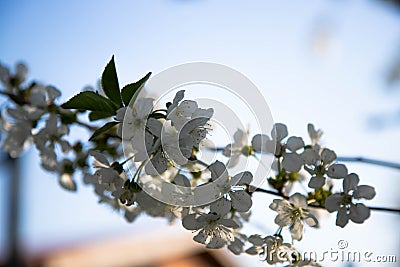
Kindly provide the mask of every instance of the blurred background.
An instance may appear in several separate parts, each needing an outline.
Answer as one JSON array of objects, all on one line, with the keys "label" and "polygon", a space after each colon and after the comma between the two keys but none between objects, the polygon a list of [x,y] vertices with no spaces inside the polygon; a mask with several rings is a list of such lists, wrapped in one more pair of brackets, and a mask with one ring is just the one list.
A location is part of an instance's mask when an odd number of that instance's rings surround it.
[{"label": "blurred background", "polygon": [[[260,89],[268,102],[275,121],[287,124],[291,135],[307,137],[307,123],[311,122],[324,131],[323,143],[337,152],[341,156],[363,156],[400,163],[400,6],[398,1],[363,0],[261,1],[166,0],[152,1],[52,1],[2,0],[0,4],[0,61],[10,66],[21,60],[27,63],[30,69],[29,78],[52,84],[62,91],[62,102],[87,85],[95,85],[111,55],[115,55],[121,85],[132,82],[150,71],[157,73],[171,66],[192,61],[209,61],[227,65],[248,76]],[[236,256],[226,250],[206,250],[192,241],[192,234],[177,223],[170,226],[166,220],[142,216],[130,225],[123,217],[97,202],[91,188],[80,181],[78,193],[69,193],[59,186],[56,178],[40,169],[36,150],[30,149],[24,153],[19,162],[21,168],[19,242],[20,251],[31,266],[262,266],[257,257],[244,255]],[[400,254],[399,214],[375,211],[363,225],[348,224],[344,229],[335,226],[335,215],[321,214],[321,230],[306,228],[305,238],[296,246],[303,251],[327,251],[337,248],[337,240],[347,240],[351,251],[370,251],[377,255],[397,255],[397,263],[380,264],[379,266],[399,266]],[[359,173],[362,183],[376,187],[377,195],[368,205],[396,208],[400,206],[399,188],[400,174],[398,170],[349,162],[349,171]],[[8,256],[10,245],[7,221],[11,196],[9,186],[11,174],[9,161],[5,159],[0,162],[0,262]],[[266,195],[255,195],[253,213],[248,229],[249,233],[272,234],[277,230],[273,224],[274,213],[267,208],[273,197]],[[358,263],[326,262],[326,266],[365,266],[366,262]]]}]

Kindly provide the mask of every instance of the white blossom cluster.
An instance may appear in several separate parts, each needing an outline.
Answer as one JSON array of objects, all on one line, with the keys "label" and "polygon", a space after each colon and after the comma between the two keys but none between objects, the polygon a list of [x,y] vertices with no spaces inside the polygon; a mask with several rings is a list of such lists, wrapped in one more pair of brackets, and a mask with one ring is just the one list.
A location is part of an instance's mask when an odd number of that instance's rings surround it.
[{"label": "white blossom cluster", "polygon": [[[62,93],[52,86],[26,82],[27,67],[18,63],[13,74],[5,65],[0,65],[0,79],[2,83],[2,95],[11,101],[2,109],[1,118],[2,149],[12,157],[18,157],[30,144],[34,144],[39,153],[43,169],[58,174],[60,184],[66,189],[74,191],[78,188],[74,178],[80,172],[84,183],[92,185],[101,203],[106,203],[122,213],[130,223],[141,214],[166,218],[170,221],[180,219],[184,228],[194,233],[193,240],[210,248],[226,247],[235,254],[246,253],[259,256],[269,264],[285,264],[289,266],[320,266],[310,260],[302,259],[293,242],[304,238],[304,224],[316,228],[319,224],[314,209],[325,209],[331,213],[337,211],[336,226],[345,227],[349,220],[362,224],[370,215],[370,209],[359,200],[371,200],[375,195],[374,187],[359,184],[358,174],[350,173],[345,165],[337,162],[337,156],[334,151],[319,144],[322,132],[309,123],[308,130],[310,140],[308,144],[299,136],[289,136],[286,125],[277,122],[273,127],[270,135],[256,134],[249,141],[249,133],[239,129],[233,135],[233,143],[221,147],[222,154],[227,158],[226,162],[201,162],[196,156],[202,142],[209,137],[210,121],[215,111],[211,108],[201,108],[196,101],[184,99],[184,90],[178,91],[172,101],[166,104],[166,109],[155,108],[155,99],[147,97],[138,97],[133,106],[114,97],[104,87],[105,97],[93,92],[86,94],[102,101],[107,109],[100,111],[94,102],[77,103],[100,118],[105,114],[103,121],[107,123],[102,127],[79,120],[84,108],[63,108],[55,102]],[[184,188],[198,189],[211,184],[215,185],[220,193],[207,204],[196,206],[183,206],[167,204],[157,200],[141,188],[141,182],[146,179],[156,183],[157,176],[162,182],[159,187],[161,191],[171,184]],[[265,224],[275,223],[278,230],[263,238],[259,235],[244,233],[242,229],[244,224],[249,221],[251,208],[253,203],[252,195],[258,192],[271,193],[280,197],[264,205],[277,213],[276,217]],[[250,190],[254,175],[246,169],[235,175],[229,175],[229,169],[245,159],[258,160],[253,156],[262,152],[274,156],[273,175],[265,178],[272,190],[261,188]],[[97,134],[89,142],[79,141],[72,142],[68,137],[72,126],[81,126]],[[294,183],[305,183],[304,192],[291,192]],[[343,188],[333,192],[332,180],[342,180]],[[122,143],[129,144],[129,157],[125,158],[121,148]],[[280,232],[287,228],[292,240],[284,240]],[[132,169],[128,169],[128,163],[132,163]]]},{"label": "white blossom cluster", "polygon": [[[76,184],[72,177],[74,167],[75,163],[66,156],[72,149],[72,145],[64,138],[69,134],[69,126],[63,123],[61,113],[54,101],[62,95],[60,91],[52,86],[36,83],[26,84],[27,67],[24,64],[20,63],[15,66],[15,73],[13,73],[6,67],[0,64],[0,79],[3,86],[2,95],[7,96],[14,101],[14,105],[8,105],[1,111],[1,131],[3,138],[1,148],[13,158],[17,157],[33,143],[39,152],[42,166],[46,170],[54,172],[58,174],[60,185],[68,190],[76,190]],[[69,112],[65,111],[62,115],[69,116]],[[57,156],[57,150],[61,152],[62,156]],[[80,157],[76,154],[75,160]]]}]

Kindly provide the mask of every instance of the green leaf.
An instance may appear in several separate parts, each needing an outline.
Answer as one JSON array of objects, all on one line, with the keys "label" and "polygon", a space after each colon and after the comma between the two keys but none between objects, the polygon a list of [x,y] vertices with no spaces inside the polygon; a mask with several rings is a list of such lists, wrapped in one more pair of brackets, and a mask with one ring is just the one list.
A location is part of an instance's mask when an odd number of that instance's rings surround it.
[{"label": "green leaf", "polygon": [[123,88],[121,91],[122,100],[126,106],[129,105],[130,102],[135,93],[140,91],[147,80],[148,80],[152,73],[150,72],[138,81],[134,83],[129,84],[123,87]]},{"label": "green leaf", "polygon": [[122,103],[119,85],[116,69],[114,60],[114,56],[113,55],[111,59],[105,68],[103,72],[101,80],[102,88],[106,96],[115,103],[118,107],[122,107]]},{"label": "green leaf", "polygon": [[101,128],[97,129],[89,139],[90,142],[100,135],[106,132],[112,128],[116,125],[120,123],[119,122],[113,121],[111,122],[109,122],[102,126]]},{"label": "green leaf", "polygon": [[67,109],[72,109],[89,110],[94,111],[111,112],[115,113],[116,109],[118,108],[113,102],[97,93],[90,91],[86,91],[78,94],[74,96],[65,103],[61,105],[62,108]]},{"label": "green leaf", "polygon": [[89,120],[92,121],[98,120],[110,117],[116,114],[115,113],[115,112],[98,111],[93,111],[89,113]]}]

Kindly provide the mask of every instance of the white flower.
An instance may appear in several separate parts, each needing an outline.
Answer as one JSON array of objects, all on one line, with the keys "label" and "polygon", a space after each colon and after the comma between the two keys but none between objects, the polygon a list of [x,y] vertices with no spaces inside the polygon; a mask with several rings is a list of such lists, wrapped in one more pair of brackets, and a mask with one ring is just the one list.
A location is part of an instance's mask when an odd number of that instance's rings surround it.
[{"label": "white flower", "polygon": [[234,237],[231,230],[240,227],[234,220],[230,219],[223,219],[219,214],[212,213],[197,215],[199,214],[190,214],[183,217],[182,222],[185,229],[191,230],[196,232],[196,236],[192,239],[199,243],[205,244],[207,248],[222,248],[226,243],[234,241]]},{"label": "white flower", "polygon": [[227,167],[230,168],[236,166],[239,161],[241,155],[248,156],[252,154],[252,152],[251,148],[248,144],[248,137],[247,133],[246,133],[240,129],[236,129],[238,130],[234,133],[234,143],[226,146],[223,151],[223,155],[230,158],[227,163]]},{"label": "white flower", "polygon": [[30,94],[29,95],[29,102],[31,106],[43,109],[44,108],[53,103],[55,99],[59,97],[62,94],[59,90],[52,86],[47,86],[40,84],[36,84],[31,90]]},{"label": "white flower", "polygon": [[172,126],[167,122],[165,122],[160,133],[160,130],[156,131],[150,129],[151,132],[156,136],[158,141],[154,144],[150,150],[150,152],[152,155],[151,160],[146,164],[145,169],[146,174],[153,175],[160,175],[168,168],[168,163],[170,160],[173,164],[184,165],[188,162],[188,158],[190,157],[193,147],[191,143],[187,146],[183,147],[180,141],[180,137],[178,131]]},{"label": "white flower", "polygon": [[177,92],[173,100],[173,101],[169,107],[168,105],[167,111],[167,115],[169,115],[177,106],[182,99],[183,101],[184,95],[185,90],[181,90]]},{"label": "white flower", "polygon": [[251,208],[252,204],[252,199],[248,192],[244,189],[252,182],[253,177],[251,173],[246,171],[238,174],[233,177],[229,176],[224,164],[218,161],[217,161],[208,167],[211,173],[211,178],[212,180],[220,190],[221,194],[224,194],[224,196],[211,204],[210,207],[211,212],[214,212],[222,216],[226,215],[232,208],[240,212],[246,212]]},{"label": "white flower", "polygon": [[313,175],[310,180],[308,186],[311,188],[319,188],[325,185],[325,175],[331,178],[337,179],[344,178],[348,172],[346,166],[343,164],[335,164],[333,163],[337,157],[334,151],[326,148],[321,149],[317,144],[312,148],[308,148],[302,153],[302,157],[305,165],[304,167],[306,171]]},{"label": "white flower", "polygon": [[270,153],[274,154],[278,158],[283,157],[282,162],[282,166],[286,171],[291,172],[297,172],[301,169],[303,162],[300,154],[296,152],[304,147],[304,142],[302,138],[293,136],[288,138],[286,142],[282,141],[288,136],[287,126],[281,123],[276,123],[273,128],[271,132],[272,140],[266,135],[259,134],[254,136],[252,140],[252,146],[255,152],[259,152]]},{"label": "white flower", "polygon": [[185,145],[188,147],[198,147],[200,143],[206,136],[209,126],[208,122],[212,116],[214,111],[212,108],[205,109],[199,108],[197,102],[190,100],[185,100],[178,104],[183,99],[184,91],[182,90],[177,93],[172,104],[168,107],[167,114],[167,120],[171,120],[171,125],[178,131],[180,143],[186,143]]},{"label": "white flower", "polygon": [[31,122],[27,121],[20,121],[13,124],[9,124],[8,122],[4,122],[3,125],[7,133],[5,140],[3,141],[2,148],[5,152],[9,153],[10,156],[14,158],[18,157],[22,152],[29,144],[31,135]]},{"label": "white flower", "polygon": [[14,74],[11,73],[8,67],[5,66],[0,63],[0,80],[3,84],[5,87],[5,91],[8,92],[13,93],[17,93],[12,89],[14,89],[24,82],[26,78],[28,71],[28,69],[26,65],[22,63],[17,63],[15,66],[15,70]]},{"label": "white flower", "polygon": [[373,187],[366,185],[358,185],[359,181],[359,178],[357,174],[351,173],[344,178],[343,183],[343,192],[330,195],[326,200],[325,205],[326,209],[331,213],[338,210],[336,225],[337,225],[343,228],[348,223],[349,219],[356,223],[362,223],[369,218],[370,214],[370,209],[361,203],[353,203],[353,199],[359,199],[363,198],[369,200],[375,197],[376,193]]},{"label": "white flower", "polygon": [[311,146],[314,147],[319,141],[323,133],[321,129],[316,130],[314,125],[310,123],[308,125],[308,133],[311,140]]},{"label": "white flower", "polygon": [[102,154],[96,151],[90,151],[89,154],[95,158],[95,162],[93,163],[93,167],[97,169],[95,173],[95,177],[97,175],[99,184],[104,185],[106,190],[111,192],[113,196],[119,197],[123,189],[123,186],[126,179],[125,174],[121,165],[117,162],[110,164],[106,157]]},{"label": "white flower", "polygon": [[65,125],[59,122],[59,118],[55,113],[51,113],[45,123],[45,127],[41,129],[38,133],[33,136],[34,144],[35,142],[36,147],[40,152],[41,162],[44,169],[51,171],[55,171],[58,164],[57,160],[57,156],[55,152],[55,146],[58,145],[61,147],[62,152],[67,153],[70,149],[70,144],[66,140],[60,139],[69,132],[69,128]]},{"label": "white flower", "polygon": [[181,166],[187,164],[194,148],[198,148],[199,144],[206,136],[207,130],[204,126],[210,118],[206,117],[199,117],[188,120],[179,132],[168,120],[162,126],[160,121],[153,119],[149,119],[148,130],[155,136],[157,140],[150,150],[150,154],[152,154],[151,160],[145,165],[145,172],[150,175],[158,175],[163,173],[167,168],[169,162],[174,165],[179,165]]},{"label": "white flower", "polygon": [[172,121],[172,125],[176,128],[179,133],[186,123],[193,119],[198,118],[206,118],[210,119],[214,113],[212,108],[207,109],[203,109],[199,108],[197,102],[190,100],[186,100],[182,101],[178,106],[178,103],[183,99],[184,93],[183,89],[177,93],[175,97],[174,102],[168,107],[167,114],[167,119]]},{"label": "white flower", "polygon": [[275,219],[275,223],[281,227],[289,226],[292,238],[296,240],[301,240],[303,233],[303,225],[302,220],[304,220],[309,226],[314,227],[318,225],[318,222],[315,216],[308,211],[308,207],[306,197],[298,193],[296,193],[290,197],[288,201],[284,199],[276,199],[270,204],[269,208],[279,213],[278,214]]},{"label": "white flower", "polygon": [[133,107],[124,107],[117,110],[116,120],[124,123],[119,124],[118,132],[119,136],[126,140],[130,140],[133,144],[138,143],[143,144],[144,140],[145,128],[147,123],[147,119],[153,108],[153,103],[154,99],[150,98],[139,98],[135,103]]},{"label": "white flower", "polygon": [[3,119],[2,127],[1,131],[3,131],[6,133],[6,137],[2,145],[2,149],[10,154],[11,157],[18,157],[22,152],[25,149],[29,146],[32,140],[32,133],[33,123],[38,120],[44,113],[44,111],[33,108],[23,107],[18,106],[14,108],[7,108],[7,113],[8,117]]}]

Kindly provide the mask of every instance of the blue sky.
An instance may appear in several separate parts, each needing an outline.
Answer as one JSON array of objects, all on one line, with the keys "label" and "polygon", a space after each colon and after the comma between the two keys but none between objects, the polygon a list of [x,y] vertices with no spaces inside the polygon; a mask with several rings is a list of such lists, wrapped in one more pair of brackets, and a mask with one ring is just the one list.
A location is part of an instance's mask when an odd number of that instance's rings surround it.
[{"label": "blue sky", "polygon": [[[213,1],[207,0],[117,1],[56,1],[2,1],[0,5],[0,62],[11,65],[20,60],[27,62],[30,68],[30,77],[56,86],[63,91],[63,101],[88,84],[95,84],[110,56],[115,55],[121,85],[133,81],[149,71],[157,72],[180,63],[195,61],[209,61],[227,65],[247,75],[259,88],[268,102],[275,121],[287,123],[290,134],[306,136],[306,124],[311,121],[324,130],[324,143],[341,155],[359,155],[400,162],[399,126],[375,131],[368,124],[368,119],[376,114],[398,110],[399,93],[385,90],[384,75],[397,52],[400,41],[400,15],[393,10],[374,1]],[[25,169],[23,196],[23,239],[30,249],[77,241],[103,234],[119,233],[124,229],[132,230],[161,222],[144,218],[131,225],[103,206],[97,205],[90,188],[81,186],[77,194],[68,193],[59,188],[55,178],[36,167],[38,161],[34,149],[25,154],[23,161],[30,167]],[[326,236],[347,235],[354,246],[372,245],[385,239],[393,254],[399,244],[398,217],[383,213],[375,214],[362,226],[350,226],[343,230],[326,225]],[[350,170],[358,173],[365,183],[376,186],[378,194],[371,206],[399,206],[398,187],[395,182],[400,177],[399,173],[386,169],[353,164]],[[0,226],[4,230],[5,194],[0,192]],[[266,203],[257,208],[256,220],[261,221],[266,210]],[[310,232],[310,238],[304,241],[309,247],[319,234]],[[374,235],[367,240],[360,234],[372,230]],[[0,190],[4,190],[7,181],[0,178]],[[327,224],[335,220],[332,215]]]}]

